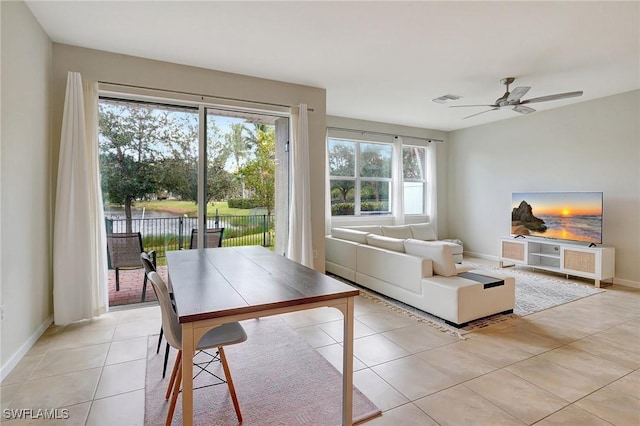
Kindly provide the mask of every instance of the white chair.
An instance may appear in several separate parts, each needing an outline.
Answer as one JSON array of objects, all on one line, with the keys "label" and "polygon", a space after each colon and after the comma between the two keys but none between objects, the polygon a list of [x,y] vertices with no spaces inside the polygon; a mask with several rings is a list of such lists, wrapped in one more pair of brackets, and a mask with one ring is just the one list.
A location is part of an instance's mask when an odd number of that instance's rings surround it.
[{"label": "white chair", "polygon": [[[148,275],[158,297],[162,315],[162,325],[167,342],[178,351],[171,377],[165,397],[167,401],[172,392],[172,396],[166,422],[167,426],[171,424],[177,398],[182,382],[182,329],[178,317],[171,304],[167,287],[162,279],[157,273],[152,271]],[[212,348],[217,348],[237,417],[239,422],[242,423],[242,417],[231,375],[223,347],[229,345],[244,342],[247,338],[246,332],[238,322],[232,322],[217,327],[207,332],[198,343],[196,350],[204,350]]]}]

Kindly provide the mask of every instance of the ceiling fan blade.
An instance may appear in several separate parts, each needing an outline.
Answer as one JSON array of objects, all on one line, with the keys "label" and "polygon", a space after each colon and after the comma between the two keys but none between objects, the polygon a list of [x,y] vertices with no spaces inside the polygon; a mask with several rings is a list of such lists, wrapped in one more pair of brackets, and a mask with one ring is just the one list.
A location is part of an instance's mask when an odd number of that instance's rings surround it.
[{"label": "ceiling fan blade", "polygon": [[461,107],[498,107],[495,105],[488,105],[484,104],[486,105],[453,105],[449,106],[450,108]]},{"label": "ceiling fan blade", "polygon": [[509,95],[507,98],[507,102],[511,102],[518,101],[529,91],[531,87],[527,86],[520,86],[513,89],[513,90]]},{"label": "ceiling fan blade", "polygon": [[549,101],[562,99],[581,96],[583,93],[583,91],[576,91],[574,92],[570,92],[551,95],[544,96],[521,101],[520,104],[525,104],[532,103]]},{"label": "ceiling fan blade", "polygon": [[488,110],[487,110],[474,114],[464,117],[463,118],[463,119],[467,119],[484,113],[500,109],[498,108],[493,108]]},{"label": "ceiling fan blade", "polygon": [[527,114],[537,111],[534,109],[526,106],[520,105],[516,105],[512,110],[522,114]]}]

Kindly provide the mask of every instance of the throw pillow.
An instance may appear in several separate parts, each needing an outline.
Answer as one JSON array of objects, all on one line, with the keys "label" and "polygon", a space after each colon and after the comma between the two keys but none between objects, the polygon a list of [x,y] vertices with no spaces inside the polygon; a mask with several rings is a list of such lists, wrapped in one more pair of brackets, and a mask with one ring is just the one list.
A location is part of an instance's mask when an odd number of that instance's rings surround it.
[{"label": "throw pillow", "polygon": [[405,252],[405,248],[404,244],[405,240],[371,234],[367,234],[367,240],[368,244],[372,246],[390,250],[400,252]]},{"label": "throw pillow", "polygon": [[433,270],[435,274],[447,277],[457,275],[457,271],[450,246],[437,241],[424,241],[413,239],[405,240],[405,250],[407,254],[430,259],[432,260]]},{"label": "throw pillow", "polygon": [[331,233],[332,237],[336,238],[350,241],[363,244],[367,244],[367,233],[365,232],[350,229],[340,228],[332,228]]},{"label": "throw pillow", "polygon": [[384,236],[403,239],[412,238],[411,229],[406,225],[398,225],[394,226],[381,226],[382,234]]},{"label": "throw pillow", "polygon": [[413,238],[418,240],[429,241],[433,241],[437,240],[437,236],[434,225],[430,223],[414,224],[410,224],[409,227],[411,231]]}]

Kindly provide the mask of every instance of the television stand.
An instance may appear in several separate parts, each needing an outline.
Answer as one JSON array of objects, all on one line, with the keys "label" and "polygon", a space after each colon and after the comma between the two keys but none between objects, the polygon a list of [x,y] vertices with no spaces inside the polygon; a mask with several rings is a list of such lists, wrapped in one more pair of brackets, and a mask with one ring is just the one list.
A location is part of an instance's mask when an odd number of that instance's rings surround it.
[{"label": "television stand", "polygon": [[501,268],[507,263],[573,276],[594,279],[595,287],[599,288],[602,280],[613,279],[615,272],[615,247],[589,247],[580,245],[576,243],[553,240],[536,239],[532,237],[522,238],[505,237],[500,239],[500,249],[499,264]]}]

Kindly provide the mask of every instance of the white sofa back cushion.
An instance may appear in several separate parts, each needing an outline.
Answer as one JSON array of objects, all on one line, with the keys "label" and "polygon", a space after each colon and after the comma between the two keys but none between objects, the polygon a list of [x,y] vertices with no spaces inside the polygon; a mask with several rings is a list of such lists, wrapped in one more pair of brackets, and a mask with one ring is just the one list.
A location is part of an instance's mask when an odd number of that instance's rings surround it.
[{"label": "white sofa back cushion", "polygon": [[368,233],[362,231],[350,229],[342,228],[332,228],[331,233],[332,237],[350,241],[363,244],[367,244],[367,237]]},{"label": "white sofa back cushion", "polygon": [[433,266],[433,271],[435,274],[447,277],[457,275],[457,271],[450,246],[437,241],[424,241],[413,239],[407,239],[404,243],[406,253],[415,256],[431,259]]},{"label": "white sofa back cushion", "polygon": [[410,224],[409,227],[411,231],[413,240],[414,239],[426,241],[433,241],[437,240],[437,235],[434,227],[432,223],[423,223],[419,224]]},{"label": "white sofa back cushion", "polygon": [[367,234],[367,241],[368,245],[375,247],[386,249],[403,253],[405,252],[405,240],[371,234]]},{"label": "white sofa back cushion", "polygon": [[398,225],[394,226],[381,226],[382,234],[383,236],[402,239],[412,238],[411,229],[406,225]]},{"label": "white sofa back cushion", "polygon": [[345,227],[345,226],[341,227],[344,229],[345,228],[374,234],[378,235],[382,235],[380,225],[358,225],[356,226],[349,226]]}]

